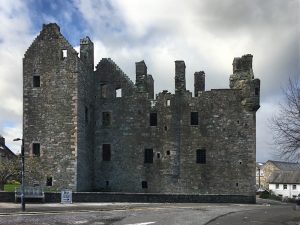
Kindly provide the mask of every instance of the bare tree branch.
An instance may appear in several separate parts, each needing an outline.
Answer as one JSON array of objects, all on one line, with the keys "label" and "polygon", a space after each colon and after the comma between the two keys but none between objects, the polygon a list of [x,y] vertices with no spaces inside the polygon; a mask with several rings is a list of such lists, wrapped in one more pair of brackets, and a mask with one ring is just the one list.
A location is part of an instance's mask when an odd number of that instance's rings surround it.
[{"label": "bare tree branch", "polygon": [[271,128],[273,131],[273,140],[278,152],[281,157],[287,160],[293,160],[300,161],[300,86],[299,77],[295,79],[290,79],[287,88],[283,91],[285,98],[285,102],[282,104],[280,104],[280,110],[278,114],[273,116],[271,120]]}]

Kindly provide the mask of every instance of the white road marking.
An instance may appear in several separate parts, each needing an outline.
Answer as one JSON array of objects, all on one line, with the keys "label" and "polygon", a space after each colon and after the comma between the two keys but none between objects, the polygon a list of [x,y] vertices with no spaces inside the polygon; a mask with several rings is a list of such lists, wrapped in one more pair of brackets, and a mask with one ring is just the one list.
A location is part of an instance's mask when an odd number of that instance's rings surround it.
[{"label": "white road marking", "polygon": [[144,225],[153,224],[157,222],[143,222],[145,223],[141,223],[129,224],[125,224],[128,225]]}]

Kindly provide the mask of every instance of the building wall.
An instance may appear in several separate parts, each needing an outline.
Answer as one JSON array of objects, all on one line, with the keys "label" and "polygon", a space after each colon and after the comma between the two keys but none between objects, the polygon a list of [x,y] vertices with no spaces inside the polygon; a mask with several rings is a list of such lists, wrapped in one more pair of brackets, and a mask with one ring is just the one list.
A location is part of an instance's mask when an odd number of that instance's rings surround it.
[{"label": "building wall", "polygon": [[269,185],[268,181],[270,177],[274,171],[279,171],[279,170],[272,162],[268,161],[267,161],[262,168],[262,170],[264,174],[264,178],[265,179],[261,180],[261,186],[266,189],[270,188],[269,187]]},{"label": "building wall", "polygon": [[[252,56],[248,55],[234,59],[233,73],[230,77],[230,89],[205,91],[205,77],[201,75],[201,82],[195,82],[196,97],[192,97],[192,93],[185,89],[185,61],[175,61],[175,94],[164,91],[153,97],[154,82],[152,76],[148,74],[146,64],[142,61],[137,63],[137,85],[132,82],[111,59],[102,59],[93,73],[93,44],[88,38],[82,39],[79,59],[76,52],[61,35],[56,24],[44,25],[44,28],[25,54],[24,61],[24,134],[26,154],[32,156],[31,147],[33,142],[41,143],[40,168],[46,176],[52,176],[54,188],[70,188],[81,191],[91,190],[104,191],[197,194],[240,194],[253,197],[255,190],[255,161],[256,111],[259,107],[259,80],[254,78],[252,67]],[[204,164],[197,163],[197,153],[199,149],[205,149],[206,160]],[[41,88],[32,87],[32,77],[35,73],[41,77]],[[145,162],[145,149],[152,149],[151,162]],[[62,59],[62,50],[68,50],[68,56]],[[191,112],[198,123],[191,124]],[[150,124],[150,120],[154,121],[154,113],[157,119],[156,124]]]},{"label": "building wall", "polygon": [[[174,95],[166,91],[158,94],[155,100],[149,98],[145,92],[133,92],[129,95],[118,98],[113,95],[115,76],[105,76],[107,69],[100,69],[96,72],[102,81],[96,85],[98,89],[104,81],[112,91],[106,98],[99,98],[96,104],[96,112],[95,159],[95,190],[104,191],[146,192],[165,193],[192,193],[211,194],[220,193],[253,194],[255,190],[255,108],[241,104],[242,100],[251,96],[252,92],[246,93],[237,88],[199,92],[198,97],[192,97],[192,93],[185,90],[185,84],[177,85],[178,89]],[[206,148],[207,156],[207,163],[202,165],[196,163],[196,150]],[[103,161],[103,144],[111,144],[111,160]],[[144,163],[145,149],[153,149],[153,163]],[[108,127],[103,124],[101,115],[108,111],[111,115],[111,123]],[[191,112],[198,112],[199,125],[191,125]],[[150,113],[157,113],[157,126],[150,126]],[[147,188],[142,186],[142,181],[147,182]],[[181,77],[178,82],[184,82],[185,78]],[[110,67],[102,65],[102,68]]]},{"label": "building wall", "polygon": [[[44,26],[41,32],[26,52],[23,61],[23,100],[24,104],[23,109],[23,134],[26,156],[33,156],[32,147],[34,143],[40,143],[40,157],[36,157],[40,164],[39,168],[34,168],[38,171],[43,171],[44,177],[40,180],[30,182],[37,183],[45,186],[47,177],[52,177],[53,181],[53,185],[57,188],[72,188],[76,189],[76,178],[77,154],[77,93],[78,71],[77,67],[79,59],[76,52],[60,33],[59,28],[56,24],[49,24]],[[40,87],[33,87],[33,76],[40,76]],[[63,57],[62,50],[67,50],[67,57]],[[30,181],[30,176],[25,180]]]},{"label": "building wall", "polygon": [[77,133],[77,165],[76,169],[77,175],[76,177],[77,181],[77,191],[85,191],[92,190],[93,188],[94,164],[93,166],[94,152],[94,104],[95,100],[94,87],[94,83],[95,81],[93,72],[94,64],[94,46],[92,41],[87,37],[80,40],[80,60],[78,61],[77,92],[77,97],[76,118],[73,120],[76,121]]},{"label": "building wall", "polygon": [[[284,184],[278,184],[280,186],[276,187],[276,184],[270,183],[269,186],[269,190],[276,195],[284,197],[293,198],[294,198],[300,194],[300,184],[285,184],[286,185],[286,189],[284,188]],[[296,185],[296,189],[293,189],[293,185]]]}]

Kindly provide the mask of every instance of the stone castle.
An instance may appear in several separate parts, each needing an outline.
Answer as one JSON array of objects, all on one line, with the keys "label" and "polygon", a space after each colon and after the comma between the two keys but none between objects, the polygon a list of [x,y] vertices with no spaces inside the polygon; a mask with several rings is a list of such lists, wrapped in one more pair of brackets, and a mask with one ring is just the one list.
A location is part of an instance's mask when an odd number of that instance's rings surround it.
[{"label": "stone castle", "polygon": [[43,186],[50,186],[57,189],[70,188],[76,191],[98,191],[148,193],[213,194],[255,196],[256,112],[259,108],[260,84],[259,79],[254,79],[252,68],[252,54],[233,59],[233,73],[230,77],[230,89],[221,89],[205,90],[205,75],[203,71],[194,73],[194,96],[186,88],[184,61],[175,61],[175,94],[165,91],[155,95],[153,77],[147,73],[147,67],[144,61],[136,62],[136,80],[134,84],[110,58],[103,58],[94,69],[94,43],[87,37],[80,40],[80,57],[60,32],[59,25],[51,23],[43,26],[43,29],[26,52],[23,61],[23,85],[24,97],[23,128],[25,151],[28,156],[36,156],[40,166],[36,169],[44,172],[44,178],[35,182]]}]

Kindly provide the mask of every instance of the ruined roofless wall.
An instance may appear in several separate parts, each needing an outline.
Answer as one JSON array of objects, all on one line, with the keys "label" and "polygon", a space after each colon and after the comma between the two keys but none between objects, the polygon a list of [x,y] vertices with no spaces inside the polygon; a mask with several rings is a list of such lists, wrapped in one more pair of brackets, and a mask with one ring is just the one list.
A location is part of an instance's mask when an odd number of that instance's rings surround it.
[{"label": "ruined roofless wall", "polygon": [[[181,60],[175,62],[175,95],[165,91],[153,96],[153,77],[147,73],[147,67],[144,61],[136,62],[137,70],[135,85],[110,58],[102,59],[98,64],[95,71],[91,70],[93,63],[92,44],[85,38],[81,51],[81,59],[62,36],[57,25],[53,24],[46,26],[27,52],[24,59],[24,134],[27,154],[33,154],[32,144],[38,142],[41,146],[41,169],[45,169],[45,175],[53,177],[53,188],[69,187],[75,190],[84,190],[161,193],[200,194],[241,194],[251,196],[255,194],[255,114],[259,106],[259,80],[254,78],[252,67],[252,55],[247,55],[235,59],[233,65],[233,73],[230,77],[230,89],[205,91],[205,72],[195,72],[195,97],[186,89],[185,78],[185,63]],[[33,74],[40,74],[41,88],[33,87]],[[65,47],[69,56],[61,58],[61,52]],[[41,184],[45,183],[45,177]]]}]

